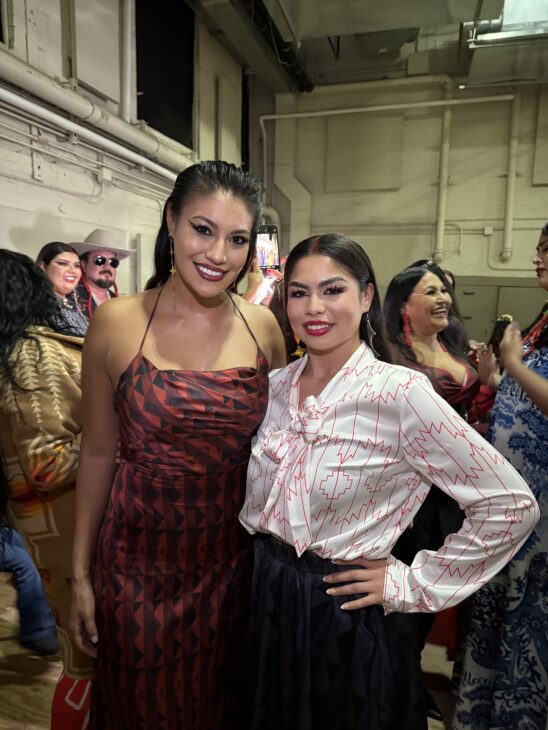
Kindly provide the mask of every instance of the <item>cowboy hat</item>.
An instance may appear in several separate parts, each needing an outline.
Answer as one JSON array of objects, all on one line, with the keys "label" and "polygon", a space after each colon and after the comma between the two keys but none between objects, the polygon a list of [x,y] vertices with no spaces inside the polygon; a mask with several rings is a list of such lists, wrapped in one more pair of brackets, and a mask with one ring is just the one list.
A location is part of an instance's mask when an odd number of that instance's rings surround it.
[{"label": "cowboy hat", "polygon": [[119,259],[123,259],[133,254],[133,250],[128,249],[121,245],[125,243],[125,235],[119,231],[103,229],[94,229],[82,242],[71,242],[70,244],[77,252],[80,257],[91,251],[105,250],[113,252]]}]

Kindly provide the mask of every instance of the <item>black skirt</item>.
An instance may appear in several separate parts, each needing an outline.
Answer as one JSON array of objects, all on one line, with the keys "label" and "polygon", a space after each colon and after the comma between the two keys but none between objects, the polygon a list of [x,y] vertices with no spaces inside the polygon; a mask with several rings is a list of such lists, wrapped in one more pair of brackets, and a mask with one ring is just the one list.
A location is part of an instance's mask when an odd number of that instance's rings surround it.
[{"label": "black skirt", "polygon": [[326,574],[346,569],[307,551],[299,559],[293,548],[271,537],[259,536],[255,542],[255,562],[253,588],[249,687],[250,693],[251,730],[426,730],[427,724],[415,624],[413,620],[402,622],[403,614],[384,615],[382,607],[378,605],[355,611],[344,611],[339,607],[352,596],[334,597],[326,594],[327,585],[322,579]]}]

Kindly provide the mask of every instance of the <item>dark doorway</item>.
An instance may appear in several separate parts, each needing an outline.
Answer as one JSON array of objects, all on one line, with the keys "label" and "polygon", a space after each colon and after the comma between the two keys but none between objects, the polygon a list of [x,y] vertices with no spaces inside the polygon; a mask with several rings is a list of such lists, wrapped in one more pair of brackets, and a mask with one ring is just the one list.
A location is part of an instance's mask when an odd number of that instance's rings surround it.
[{"label": "dark doorway", "polygon": [[193,12],[184,2],[173,0],[156,4],[148,0],[136,0],[136,41],[137,63],[137,111],[138,117],[160,132],[190,148],[193,142],[193,113],[194,47],[195,21]]}]

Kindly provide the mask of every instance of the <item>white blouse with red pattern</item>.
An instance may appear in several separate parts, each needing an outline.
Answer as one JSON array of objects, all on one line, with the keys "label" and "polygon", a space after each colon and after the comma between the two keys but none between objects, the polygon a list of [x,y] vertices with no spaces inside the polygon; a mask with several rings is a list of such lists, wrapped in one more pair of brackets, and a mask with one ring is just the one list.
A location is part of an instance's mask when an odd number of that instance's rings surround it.
[{"label": "white blouse with red pattern", "polygon": [[[435,392],[427,378],[418,372],[378,361],[363,343],[317,397],[308,397],[299,410],[299,378],[306,364],[307,356],[271,374],[268,412],[253,442],[248,474],[247,495],[239,518],[249,532],[267,533],[293,546],[299,556],[307,549],[326,559],[388,558],[383,604],[386,612],[434,612],[459,603],[497,573],[514,555],[539,519],[538,505],[527,485],[510,464],[473,429]],[[449,536],[437,552],[421,550],[409,567],[389,554],[397,539],[410,524],[433,483],[456,500],[465,510],[466,518],[459,532]]]}]

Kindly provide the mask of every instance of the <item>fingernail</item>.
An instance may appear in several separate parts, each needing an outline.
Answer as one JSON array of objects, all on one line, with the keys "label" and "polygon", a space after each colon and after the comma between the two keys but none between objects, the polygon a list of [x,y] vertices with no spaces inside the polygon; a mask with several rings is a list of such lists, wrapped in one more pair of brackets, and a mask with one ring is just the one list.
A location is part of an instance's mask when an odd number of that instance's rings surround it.
[{"label": "fingernail", "polygon": [[323,581],[329,583],[331,580],[330,576],[324,576],[323,579]]},{"label": "fingernail", "polygon": [[90,640],[93,644],[96,644],[98,641],[98,637],[96,636],[92,636],[91,635]]},{"label": "fingernail", "polygon": [[345,604],[343,604],[339,607],[343,610],[346,610],[348,606],[348,605],[346,602]]},{"label": "fingernail", "polygon": [[334,589],[329,588],[331,589],[325,590],[326,594],[330,595],[334,595]]}]

